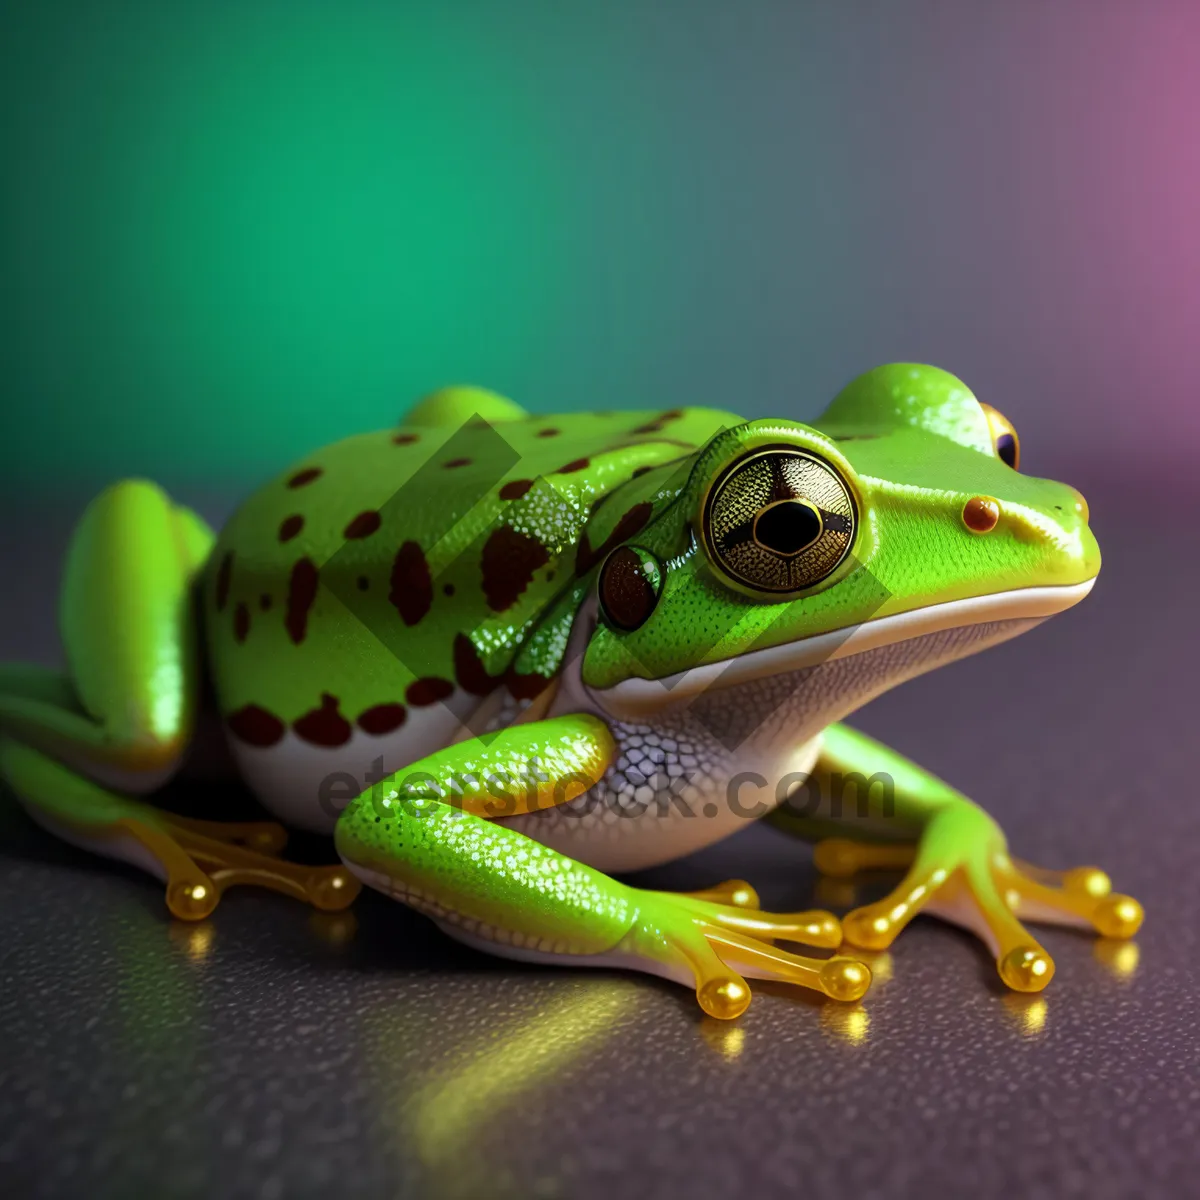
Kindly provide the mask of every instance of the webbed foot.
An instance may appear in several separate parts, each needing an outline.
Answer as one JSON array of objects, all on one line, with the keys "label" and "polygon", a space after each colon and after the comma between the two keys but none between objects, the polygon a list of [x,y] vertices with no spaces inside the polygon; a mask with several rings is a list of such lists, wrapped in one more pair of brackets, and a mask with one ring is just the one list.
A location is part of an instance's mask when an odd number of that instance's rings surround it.
[{"label": "webbed foot", "polygon": [[824,874],[843,877],[864,869],[908,867],[904,880],[883,900],[854,909],[842,919],[846,942],[871,950],[886,949],[914,916],[923,911],[957,923],[977,934],[994,955],[999,975],[1007,986],[1019,992],[1039,992],[1051,981],[1055,968],[1053,960],[1020,920],[1090,928],[1109,938],[1131,938],[1142,924],[1143,910],[1134,898],[1112,892],[1108,876],[1093,866],[1061,872],[1046,871],[1011,859],[1001,830],[988,815],[968,802],[949,804],[930,819],[917,846],[857,843],[840,837],[817,844],[814,862]]},{"label": "webbed foot", "polygon": [[638,892],[638,918],[619,950],[656,963],[674,978],[690,972],[700,1007],[713,1018],[732,1019],[744,1013],[752,997],[746,978],[775,980],[810,988],[838,1001],[859,1000],[871,984],[871,970],[862,962],[842,956],[825,959],[803,957],[778,948],[775,941],[792,941],[834,950],[841,943],[841,925],[832,914],[816,910],[785,914],[761,912],[753,889],[741,881],[733,881],[700,893]]}]

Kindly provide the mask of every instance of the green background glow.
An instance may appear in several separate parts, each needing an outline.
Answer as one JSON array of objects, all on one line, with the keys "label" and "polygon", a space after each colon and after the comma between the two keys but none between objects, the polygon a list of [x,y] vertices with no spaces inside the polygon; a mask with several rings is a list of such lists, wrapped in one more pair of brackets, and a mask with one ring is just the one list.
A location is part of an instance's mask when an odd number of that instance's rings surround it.
[{"label": "green background glow", "polygon": [[1200,184],[1188,121],[1200,94],[1184,62],[1187,22],[1163,8],[912,3],[551,3],[546,0],[459,0],[455,2],[27,0],[0,16],[0,468],[4,483],[95,486],[118,474],[149,474],[171,485],[241,489],[323,442],[391,422],[423,392],[453,381],[490,385],[537,411],[709,403],[755,415],[811,416],[851,376],[881,361],[916,358],[948,367],[1017,421],[1031,470],[1060,473],[1056,453],[1107,457],[1140,446],[1154,459],[1200,442],[1191,360],[1197,310],[1195,220]]}]

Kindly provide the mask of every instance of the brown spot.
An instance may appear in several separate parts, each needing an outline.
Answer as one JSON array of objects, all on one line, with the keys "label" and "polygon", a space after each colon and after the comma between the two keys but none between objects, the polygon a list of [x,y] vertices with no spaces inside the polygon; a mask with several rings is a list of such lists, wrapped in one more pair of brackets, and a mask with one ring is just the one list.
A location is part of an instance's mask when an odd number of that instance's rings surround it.
[{"label": "brown spot", "polygon": [[411,706],[427,706],[450,696],[454,690],[454,686],[450,681],[436,677],[424,677],[413,682],[406,688],[406,699]]},{"label": "brown spot", "polygon": [[631,537],[644,527],[652,514],[653,508],[649,502],[644,501],[635,505],[620,518],[616,526],[601,545],[594,550],[591,548],[586,529],[581,533],[577,551],[575,568],[577,576],[586,574],[594,565],[605,557],[612,548]]},{"label": "brown spot", "polygon": [[248,634],[250,626],[250,614],[247,605],[243,602],[239,602],[235,608],[234,617],[234,633],[235,639],[239,644],[244,642]]},{"label": "brown spot", "polygon": [[365,591],[369,589],[369,579],[365,576],[359,576],[357,579],[357,586],[360,591]]},{"label": "brown spot", "polygon": [[263,593],[259,599],[259,606],[261,611],[266,612],[271,609],[273,602],[271,595],[267,593]]},{"label": "brown spot", "polygon": [[352,732],[351,724],[340,713],[337,697],[323,692],[320,707],[311,710],[293,722],[293,728],[297,735],[305,741],[320,746],[333,747],[343,745],[350,739]]},{"label": "brown spot", "polygon": [[363,731],[373,736],[380,736],[391,732],[403,725],[407,715],[405,705],[398,703],[384,703],[367,709],[359,715],[356,722]]},{"label": "brown spot", "polygon": [[402,544],[395,557],[390,579],[389,600],[397,610],[406,625],[414,626],[428,613],[432,603],[432,583],[428,565],[423,550],[417,542],[409,540]]},{"label": "brown spot", "polygon": [[253,704],[248,704],[227,717],[227,724],[230,730],[237,739],[249,745],[260,747],[267,747],[275,744],[283,737],[285,730],[284,723],[270,711]]},{"label": "brown spot", "polygon": [[231,578],[233,559],[232,551],[227,551],[221,559],[217,573],[215,589],[215,603],[218,611],[223,611],[227,603],[231,584]]},{"label": "brown spot", "polygon": [[666,410],[660,417],[659,420],[663,422],[683,418],[683,410],[677,409]]},{"label": "brown spot", "polygon": [[302,470],[290,477],[287,482],[287,486],[293,489],[303,487],[309,484],[321,476],[323,472],[322,468],[318,467],[311,467]]},{"label": "brown spot", "polygon": [[657,420],[634,428],[632,432],[636,434],[648,434],[660,432],[664,426]]},{"label": "brown spot", "polygon": [[469,465],[472,460],[468,457],[459,457],[447,461],[442,465],[447,469],[457,468]]},{"label": "brown spot", "polygon": [[549,561],[549,552],[543,544],[525,533],[520,533],[507,524],[493,531],[484,546],[481,557],[482,585],[489,607],[498,613],[512,606],[532,580],[535,571]]},{"label": "brown spot", "polygon": [[518,499],[525,495],[533,486],[534,481],[527,479],[509,481],[499,490],[499,497],[503,500],[513,500]]},{"label": "brown spot", "polygon": [[514,698],[531,700],[537,697],[551,682],[550,678],[538,673],[518,674],[510,670],[505,678],[509,692]]},{"label": "brown spot", "polygon": [[286,543],[299,534],[304,525],[304,516],[293,514],[284,519],[280,526],[278,536],[280,543]]},{"label": "brown spot", "polygon": [[295,563],[290,573],[287,600],[287,609],[285,619],[285,626],[292,641],[297,644],[303,641],[306,634],[308,614],[315,598],[318,584],[318,571],[311,559],[304,557]]},{"label": "brown spot", "polygon": [[455,594],[455,587],[453,583],[446,583],[443,587],[443,592],[445,596],[450,597]]},{"label": "brown spot", "polygon": [[348,539],[360,539],[368,537],[379,529],[381,524],[380,514],[374,510],[365,510],[352,519],[345,529],[343,536]]},{"label": "brown spot", "polygon": [[563,474],[577,472],[584,469],[589,465],[590,461],[586,456],[572,461],[559,468],[558,473]]},{"label": "brown spot", "polygon": [[393,436],[392,440],[395,445],[409,445],[415,443],[419,440],[419,435],[412,433],[400,433]]},{"label": "brown spot", "polygon": [[549,427],[538,431],[536,436],[545,438],[557,436],[560,434],[560,429],[553,427]]},{"label": "brown spot", "polygon": [[492,676],[486,671],[476,647],[469,637],[462,633],[458,633],[455,638],[453,652],[455,676],[459,686],[473,695],[482,696],[489,694],[501,681],[502,675]]},{"label": "brown spot", "polygon": [[635,469],[632,473],[631,478],[638,478],[652,470],[654,468],[649,465],[643,465]]}]

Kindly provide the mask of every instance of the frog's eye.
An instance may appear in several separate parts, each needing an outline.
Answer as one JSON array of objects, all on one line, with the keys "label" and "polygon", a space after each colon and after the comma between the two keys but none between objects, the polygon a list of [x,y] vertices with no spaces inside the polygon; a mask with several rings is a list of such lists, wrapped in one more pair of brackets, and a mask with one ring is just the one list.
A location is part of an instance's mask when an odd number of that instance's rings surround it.
[{"label": "frog's eye", "polygon": [[714,482],[704,503],[702,523],[705,544],[712,561],[735,582],[759,591],[785,593],[807,589],[829,576],[845,558],[854,540],[857,513],[849,487],[833,466],[809,453],[789,446],[760,449],[734,462]]},{"label": "frog's eye", "polygon": [[655,608],[662,585],[662,574],[660,566],[652,554],[637,546],[622,546],[613,551],[606,560],[600,572],[598,585],[599,597],[604,614],[611,625],[623,631],[632,631],[643,625]]},{"label": "frog's eye", "polygon": [[998,458],[1015,470],[1019,469],[1020,449],[1019,440],[1013,424],[1000,412],[988,404],[979,402],[986,417],[994,449]]}]

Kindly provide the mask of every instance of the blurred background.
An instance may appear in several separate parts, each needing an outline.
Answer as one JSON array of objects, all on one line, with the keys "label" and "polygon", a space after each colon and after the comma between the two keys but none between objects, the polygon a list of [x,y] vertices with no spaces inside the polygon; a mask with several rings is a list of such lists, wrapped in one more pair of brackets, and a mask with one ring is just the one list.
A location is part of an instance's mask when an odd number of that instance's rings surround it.
[{"label": "blurred background", "polygon": [[927,360],[951,370],[1016,422],[1033,472],[1058,474],[1079,462],[1189,466],[1200,440],[1196,394],[1200,312],[1200,11],[1193,3],[1043,0],[871,3],[471,0],[437,3],[210,0],[206,3],[44,0],[6,6],[0,45],[0,348],[4,484],[81,491],[121,474],[149,474],[178,489],[244,489],[320,443],[392,422],[418,395],[451,381],[490,385],[537,411],[698,403],[799,418],[814,415],[848,378],[884,360]]},{"label": "blurred background", "polygon": [[[1017,424],[1025,469],[1071,482],[1087,493],[1106,568],[1087,603],[1006,647],[911,682],[853,718],[995,812],[1020,857],[1058,867],[1097,861],[1147,906],[1147,926],[1132,944],[1047,931],[1058,975],[1043,995],[1007,995],[974,940],[922,918],[872,964],[877,983],[861,1006],[824,1004],[763,985],[740,1022],[703,1021],[687,991],[626,975],[515,967],[459,947],[415,914],[373,893],[332,923],[284,898],[246,889],[194,928],[168,922],[157,883],[63,846],[0,795],[0,1191],[17,1195],[305,1196],[771,1196],[1174,1197],[1195,1191],[1200,1010],[1200,810],[1195,795],[1200,404],[1200,6],[1190,0],[737,0],[455,0],[438,3],[288,0],[0,0],[0,658],[58,659],[54,600],[67,532],[87,497],[117,475],[151,475],[216,523],[257,483],[321,443],[392,423],[420,394],[453,381],[485,384],[540,412],[710,403],[753,416],[813,417],[850,377],[889,359],[928,361],[952,370]],[[816,880],[808,850],[757,824],[704,854],[638,878],[644,886],[691,889],[746,876],[772,908],[847,907],[883,892]],[[245,797],[204,786],[196,811],[234,817]],[[292,843],[300,860],[329,861],[328,844]]]}]

